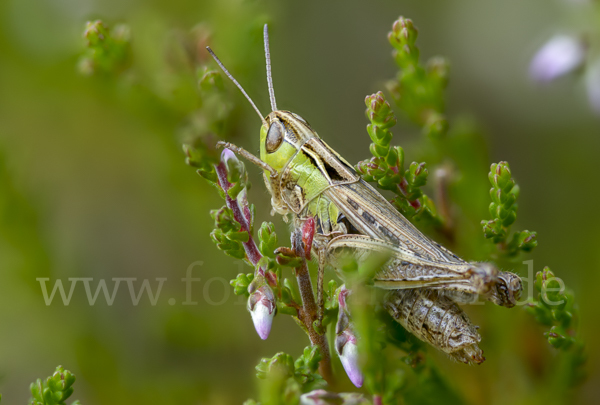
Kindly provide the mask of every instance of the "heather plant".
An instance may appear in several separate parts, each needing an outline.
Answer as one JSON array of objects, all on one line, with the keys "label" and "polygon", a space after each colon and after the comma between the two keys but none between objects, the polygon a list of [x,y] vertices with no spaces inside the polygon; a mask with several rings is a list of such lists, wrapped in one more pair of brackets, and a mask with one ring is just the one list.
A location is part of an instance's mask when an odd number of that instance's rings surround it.
[{"label": "heather plant", "polygon": [[[67,405],[67,400],[73,395],[74,391],[73,386],[76,378],[69,370],[65,370],[62,366],[58,366],[53,374],[44,380],[38,379],[30,385],[31,398],[28,405]],[[77,400],[70,403],[70,405],[80,405],[80,402]],[[2,397],[0,394],[0,402]]]},{"label": "heather plant", "polygon": [[[359,264],[351,260],[343,267],[344,280],[330,280],[324,292],[324,309],[321,317],[311,275],[310,248],[316,224],[308,220],[302,229],[292,229],[289,239],[276,234],[274,223],[257,220],[257,210],[249,198],[250,181],[245,165],[231,150],[217,150],[215,141],[231,138],[237,130],[238,96],[231,92],[222,75],[205,57],[184,55],[185,66],[192,65],[196,86],[192,93],[193,103],[162,97],[160,108],[185,116],[186,123],[180,131],[186,162],[215,189],[224,201],[223,206],[210,212],[214,225],[211,237],[217,249],[249,265],[249,273],[239,273],[230,283],[235,294],[244,298],[258,336],[265,341],[278,317],[291,316],[307,338],[308,345],[297,359],[284,352],[261,360],[256,367],[259,384],[259,401],[249,400],[245,404],[323,404],[468,403],[462,393],[450,384],[437,363],[433,350],[394,322],[383,309],[381,292],[369,286],[369,280],[383,260],[380,256]],[[395,108],[381,91],[366,97],[367,133],[372,142],[369,151],[372,156],[355,165],[363,179],[394,195],[391,201],[400,212],[433,237],[459,252],[475,252],[479,260],[494,260],[503,266],[515,263],[537,246],[537,233],[528,231],[509,232],[517,217],[517,200],[519,189],[506,162],[492,163],[488,178],[491,184],[489,211],[492,219],[476,217],[477,210],[470,210],[472,181],[483,185],[490,163],[473,157],[488,155],[477,127],[447,116],[445,91],[450,75],[448,62],[438,56],[422,62],[417,44],[418,32],[411,19],[401,17],[393,23],[388,37],[399,73],[386,86]],[[583,380],[584,346],[577,329],[577,308],[572,292],[561,287],[553,273],[546,269],[536,276],[537,297],[530,297],[524,307],[542,327],[551,327],[544,335],[555,351],[546,358],[548,373],[557,381],[552,394],[565,397],[570,387]],[[124,25],[111,29],[97,20],[86,28],[87,48],[80,62],[80,70],[87,75],[125,77],[135,63],[128,51],[129,31]],[[407,160],[405,149],[392,145],[392,128],[397,122],[394,107],[419,134],[420,154]],[[460,226],[466,222],[483,229],[478,238],[467,239],[460,236]],[[191,35],[205,43],[210,31],[201,25]],[[344,373],[356,387],[363,387],[359,393],[348,393]],[[551,372],[559,362],[566,364],[559,375]],[[459,222],[453,213],[457,207],[465,217]],[[433,174],[434,185],[428,184],[431,170]],[[173,67],[182,61],[174,57]]]},{"label": "heather plant", "polygon": [[[58,366],[52,376],[48,377],[44,380],[38,379],[30,385],[31,397],[29,405],[67,405],[67,401],[72,395],[74,391],[73,385],[75,382],[75,377],[70,371],[66,370],[61,366]],[[81,405],[78,400],[71,402],[71,405]]]},{"label": "heather plant", "polygon": [[[44,382],[40,379],[31,384],[30,388],[32,395],[30,405],[66,405],[68,400],[74,392],[73,385],[75,381],[75,377],[70,371],[66,370],[61,366],[58,366],[52,376],[48,377]],[[79,405],[80,401],[75,401],[70,404],[73,405]]]},{"label": "heather plant", "polygon": [[[253,229],[254,209],[246,200],[247,178],[243,164],[225,149],[219,163],[213,165],[217,174],[218,184],[227,203],[218,213],[234,206],[233,215],[212,215],[216,219],[213,237],[219,248],[229,255],[243,259],[255,268],[255,274],[241,274],[231,283],[237,294],[248,295],[248,308],[252,315],[258,334],[265,340],[277,307],[278,313],[292,315],[307,334],[314,348],[318,347],[323,380],[314,374],[305,374],[305,385],[298,383],[293,359],[282,352],[271,359],[263,359],[257,368],[259,378],[268,380],[260,398],[265,404],[276,403],[296,404],[301,396],[301,403],[396,403],[402,398],[409,402],[434,403],[438,400],[453,403],[464,403],[463,399],[446,382],[433,361],[428,358],[425,346],[397,325],[391,325],[378,302],[371,299],[373,292],[364,284],[382,262],[348,270],[346,284],[336,289],[333,280],[326,296],[327,314],[322,325],[315,325],[314,298],[306,269],[303,234],[301,230],[292,232],[292,248],[275,248],[277,239],[272,231],[272,223],[263,223],[258,233],[261,256],[256,254],[257,246],[249,232]],[[392,202],[403,215],[442,233],[452,231],[438,212],[432,199],[422,192],[429,175],[426,163],[413,162],[405,169],[405,152],[401,146],[391,146],[392,135],[390,129],[397,120],[383,93],[379,92],[366,98],[367,132],[372,141],[370,149],[373,158],[358,163],[357,169],[364,179],[396,194]],[[395,22],[388,37],[394,49],[393,56],[399,68],[398,76],[387,85],[398,107],[409,119],[420,127],[424,137],[439,158],[444,143],[452,143],[456,134],[448,134],[450,125],[444,113],[444,91],[448,76],[448,64],[443,58],[433,58],[425,64],[421,63],[416,45],[417,31],[411,20],[402,17]],[[515,232],[509,240],[509,228],[517,219],[516,205],[519,189],[512,177],[507,162],[492,164],[489,176],[492,187],[490,194],[492,201],[489,208],[493,220],[481,221],[485,237],[492,240],[503,256],[513,257],[522,252],[530,252],[537,244],[536,233],[528,231]],[[326,381],[332,383],[329,346],[318,337],[337,316],[334,345],[350,379],[358,387],[364,385],[372,397],[348,398],[322,390]],[[555,347],[568,346],[565,329],[555,325],[547,335]],[[548,320],[547,307],[534,300],[528,306],[540,322]],[[189,164],[199,167],[204,158],[186,146]],[[285,275],[281,265],[294,268],[298,283],[296,289]],[[576,352],[580,355],[571,362],[576,367],[583,363],[582,344],[578,341]],[[358,303],[349,306],[346,302],[350,289]],[[554,320],[573,317],[551,312]],[[392,349],[385,346],[392,346],[404,355],[388,355]],[[215,176],[205,174],[209,169],[198,169],[202,176],[209,179]],[[298,288],[302,293],[302,299],[293,299]],[[538,282],[535,287],[541,292],[546,287]],[[301,356],[295,364],[307,363]]]}]

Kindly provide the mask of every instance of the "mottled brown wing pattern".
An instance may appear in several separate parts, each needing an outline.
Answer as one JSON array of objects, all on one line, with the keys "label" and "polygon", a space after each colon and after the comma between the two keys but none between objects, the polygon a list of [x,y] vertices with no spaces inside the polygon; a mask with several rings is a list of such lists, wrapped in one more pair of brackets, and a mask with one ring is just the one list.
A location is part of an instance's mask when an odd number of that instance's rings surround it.
[{"label": "mottled brown wing pattern", "polygon": [[380,194],[362,179],[357,183],[338,185],[325,190],[325,194],[335,202],[348,219],[362,234],[377,239],[383,240],[411,251],[417,256],[433,261],[445,263],[466,263],[461,259],[424,235],[405,218]]},{"label": "mottled brown wing pattern", "polygon": [[[401,246],[368,236],[356,234],[349,234],[339,236],[331,240],[327,247],[328,262],[334,265],[346,254],[350,254],[361,264],[370,254],[377,253],[389,255],[390,259],[374,277],[375,281],[388,282],[406,282],[413,281],[424,283],[415,285],[412,287],[427,286],[428,282],[440,281],[445,282],[464,280],[469,277],[469,271],[472,266],[468,263],[442,263],[429,260]],[[393,288],[401,288],[400,284]]]}]

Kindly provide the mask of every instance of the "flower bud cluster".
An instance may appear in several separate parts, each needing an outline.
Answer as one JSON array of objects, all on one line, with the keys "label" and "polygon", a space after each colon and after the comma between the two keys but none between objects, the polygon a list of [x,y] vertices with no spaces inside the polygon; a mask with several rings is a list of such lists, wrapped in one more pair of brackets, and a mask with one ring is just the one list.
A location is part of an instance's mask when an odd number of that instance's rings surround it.
[{"label": "flower bud cluster", "polygon": [[[565,362],[561,364],[561,372],[569,376],[569,385],[574,385],[586,378],[583,366],[587,360],[584,351],[584,344],[577,330],[577,326],[579,311],[575,303],[572,291],[566,288],[563,281],[555,276],[549,268],[545,267],[542,271],[536,274],[535,288],[538,294],[535,298],[531,298],[526,306],[526,310],[535,318],[538,323],[551,328],[544,335],[554,348],[566,353]],[[568,372],[563,367],[568,367]]]},{"label": "flower bud cluster", "polygon": [[511,240],[507,242],[511,225],[514,223],[517,217],[517,206],[516,201],[519,194],[519,188],[512,177],[508,162],[492,163],[488,177],[492,186],[490,193],[492,201],[489,207],[490,213],[493,219],[481,222],[483,228],[484,236],[497,244],[501,244],[506,255],[511,256],[515,255],[520,251],[528,252],[537,246],[537,236],[536,232],[526,231],[515,232]]},{"label": "flower bud cluster", "polygon": [[128,66],[130,57],[130,31],[128,26],[123,24],[117,25],[110,30],[100,19],[95,21],[88,21],[83,35],[86,41],[86,48],[79,61],[79,69],[80,73],[87,76],[117,74],[121,72]]},{"label": "flower bud cluster", "polygon": [[381,189],[393,191],[398,196],[391,201],[401,213],[408,218],[416,217],[438,220],[434,204],[428,197],[424,195],[421,189],[427,182],[429,172],[424,163],[411,162],[408,169],[404,169],[405,158],[403,149],[398,146],[394,147],[390,145],[392,135],[389,128],[396,124],[396,118],[382,92],[377,93],[366,97],[365,102],[367,107],[366,114],[371,123],[367,126],[367,131],[372,141],[370,148],[373,158],[359,162],[356,167],[365,181],[376,182]]},{"label": "flower bud cluster", "polygon": [[[32,396],[30,403],[32,405],[65,405],[65,401],[74,393],[73,385],[75,381],[75,377],[70,371],[66,370],[61,366],[58,366],[52,376],[43,381],[40,379],[30,385],[30,389]],[[71,405],[77,405],[80,401],[76,401]]]},{"label": "flower bud cluster", "polygon": [[448,82],[448,63],[444,58],[436,57],[429,60],[425,66],[419,62],[419,50],[415,44],[418,35],[418,31],[410,19],[401,17],[393,23],[392,31],[388,33],[388,40],[394,48],[393,55],[397,65],[400,70],[396,79],[389,83],[388,87],[396,103],[407,115],[411,120],[421,126],[423,133],[432,139],[439,139],[444,136],[448,128],[447,120],[444,114],[444,92]]}]

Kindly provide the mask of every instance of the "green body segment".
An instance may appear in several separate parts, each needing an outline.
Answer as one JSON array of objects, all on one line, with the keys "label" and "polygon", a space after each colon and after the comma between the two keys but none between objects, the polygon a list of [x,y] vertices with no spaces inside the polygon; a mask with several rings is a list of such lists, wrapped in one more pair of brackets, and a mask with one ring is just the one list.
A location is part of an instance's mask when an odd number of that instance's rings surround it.
[{"label": "green body segment", "polygon": [[302,214],[307,205],[312,205],[313,200],[321,194],[330,186],[328,181],[320,171],[301,149],[292,159],[284,170],[281,177],[281,184],[283,191],[284,198],[290,205],[293,211],[298,214]]},{"label": "green body segment", "polygon": [[296,185],[302,188],[306,201],[312,201],[316,196],[324,191],[329,185],[327,180],[306,154],[301,151],[299,151],[289,163],[289,174],[292,179],[295,179]]},{"label": "green body segment", "polygon": [[307,207],[305,211],[306,216],[312,216],[317,218],[318,229],[319,233],[326,236],[331,234],[333,232],[338,230],[338,217],[340,212],[337,206],[325,196],[321,195],[310,203]]},{"label": "green body segment", "polygon": [[[263,126],[260,133],[261,141],[260,158],[280,173],[277,188],[281,193],[281,197],[287,208],[293,212],[299,219],[315,218],[320,234],[327,235],[338,230],[338,217],[341,211],[328,197],[324,195],[324,191],[332,186],[332,181],[317,164],[319,158],[310,149],[305,147],[306,143],[322,142],[313,130],[305,123],[294,119],[288,120],[286,115],[277,116],[283,122],[286,129],[284,140],[275,153],[267,153],[266,149],[267,129]],[[265,179],[268,183],[267,178],[269,174],[265,171]]]}]

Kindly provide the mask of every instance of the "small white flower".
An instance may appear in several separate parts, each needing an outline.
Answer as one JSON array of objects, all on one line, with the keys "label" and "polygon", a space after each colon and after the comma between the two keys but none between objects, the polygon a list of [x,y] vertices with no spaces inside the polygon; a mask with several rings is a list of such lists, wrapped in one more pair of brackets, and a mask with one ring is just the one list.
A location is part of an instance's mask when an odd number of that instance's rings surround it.
[{"label": "small white flower", "polygon": [[574,36],[562,35],[557,35],[551,39],[537,51],[532,60],[530,66],[530,75],[535,81],[542,82],[549,82],[571,72],[581,66],[584,61],[586,53],[586,47],[584,43],[581,39]]}]

